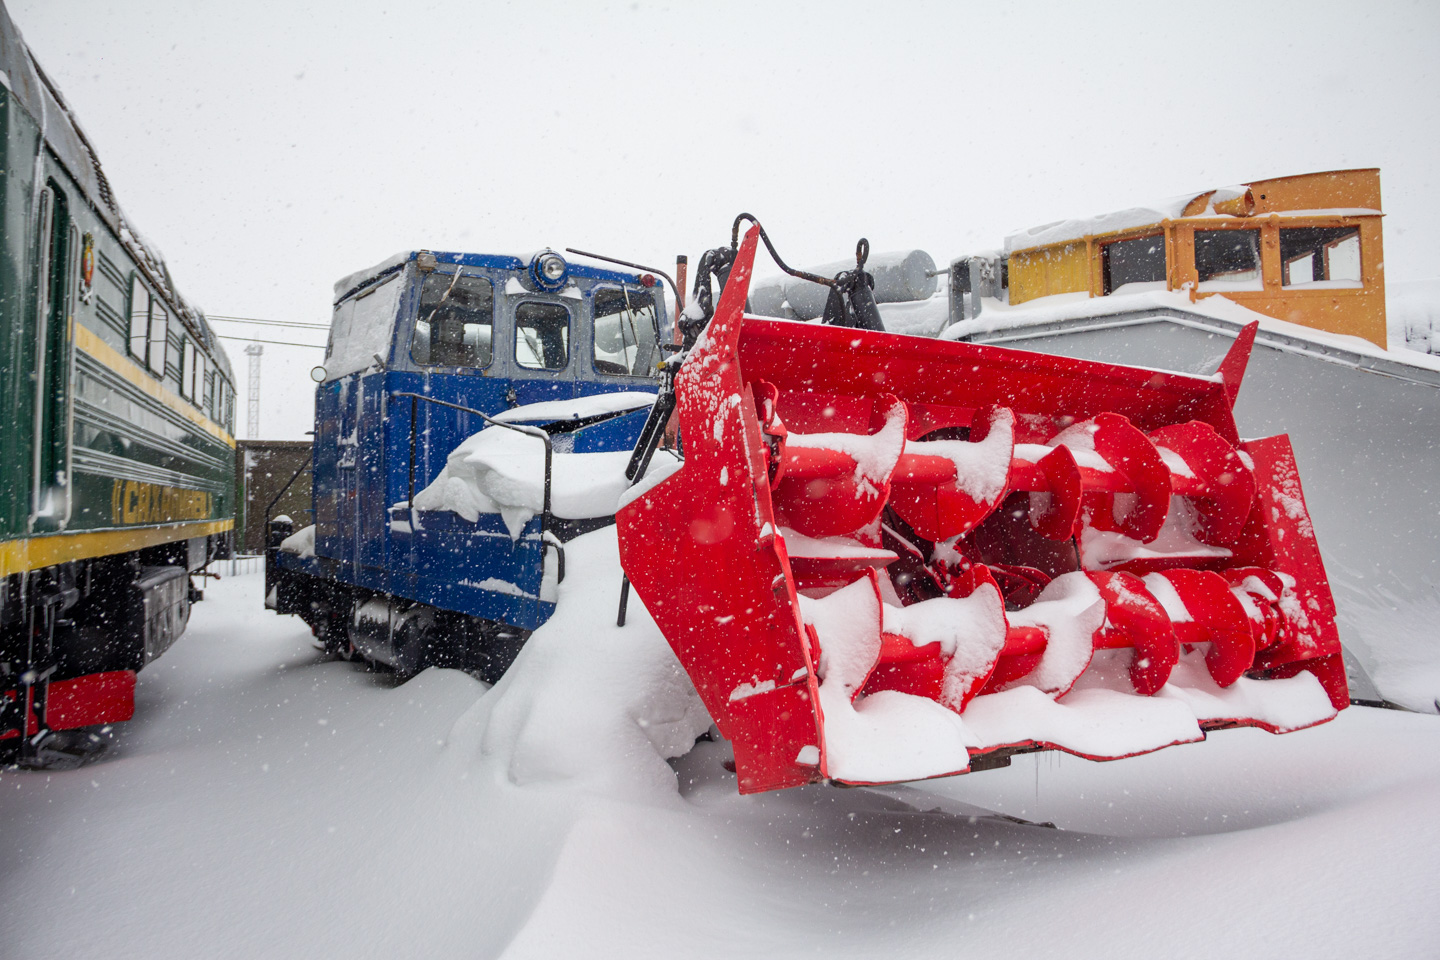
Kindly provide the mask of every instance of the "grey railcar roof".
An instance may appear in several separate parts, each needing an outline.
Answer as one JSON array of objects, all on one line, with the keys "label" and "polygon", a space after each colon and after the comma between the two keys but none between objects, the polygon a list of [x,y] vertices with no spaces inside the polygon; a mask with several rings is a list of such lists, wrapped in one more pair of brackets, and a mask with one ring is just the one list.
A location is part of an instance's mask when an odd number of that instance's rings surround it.
[{"label": "grey railcar roof", "polygon": [[113,194],[93,147],[55,84],[44,73],[0,0],[0,85],[8,89],[14,101],[32,117],[44,133],[46,144],[84,193],[89,204],[106,223],[156,287],[208,347],[231,383],[235,379],[227,356],[201,312],[186,302],[175,288],[163,258],[131,227]]}]

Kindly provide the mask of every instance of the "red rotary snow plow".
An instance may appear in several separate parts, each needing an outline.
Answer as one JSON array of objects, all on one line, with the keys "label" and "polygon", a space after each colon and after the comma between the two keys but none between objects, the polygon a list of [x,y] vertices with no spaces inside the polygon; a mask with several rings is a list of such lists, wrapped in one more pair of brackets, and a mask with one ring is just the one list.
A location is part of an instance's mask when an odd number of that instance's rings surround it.
[{"label": "red rotary snow plow", "polygon": [[684,460],[676,471],[652,470],[617,516],[622,566],[734,749],[741,793],[827,780],[855,784],[913,780],[1002,765],[1015,753],[1055,748],[1093,759],[1114,759],[1202,738],[1209,729],[1250,725],[1281,733],[1328,720],[1349,702],[1332,601],[1286,437],[1240,442],[1231,411],[1255,331],[1244,331],[1214,377],[1198,377],[835,326],[804,325],[743,315],[759,227],[741,243],[713,318],[675,377]]}]

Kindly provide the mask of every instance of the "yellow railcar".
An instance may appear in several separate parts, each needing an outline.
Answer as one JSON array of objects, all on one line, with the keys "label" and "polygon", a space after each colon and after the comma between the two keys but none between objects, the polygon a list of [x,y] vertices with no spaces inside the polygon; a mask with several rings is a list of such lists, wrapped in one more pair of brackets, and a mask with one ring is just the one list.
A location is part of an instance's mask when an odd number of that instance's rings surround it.
[{"label": "yellow railcar", "polygon": [[1386,347],[1385,301],[1379,169],[1356,169],[1282,177],[1213,190],[1088,219],[1064,221],[1024,231],[1007,239],[1009,299],[1012,305],[1056,294],[1084,292],[1093,297],[1140,289],[1160,289],[1187,293],[1192,301],[1219,294],[1268,316],[1325,331],[1357,336]]}]

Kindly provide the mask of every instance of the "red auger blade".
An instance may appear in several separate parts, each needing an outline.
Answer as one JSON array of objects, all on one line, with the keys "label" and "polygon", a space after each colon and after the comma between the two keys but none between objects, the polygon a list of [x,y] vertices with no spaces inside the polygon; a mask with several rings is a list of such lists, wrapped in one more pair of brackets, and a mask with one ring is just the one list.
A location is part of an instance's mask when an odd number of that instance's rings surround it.
[{"label": "red auger blade", "polygon": [[874,784],[967,772],[972,756],[1047,747],[1108,760],[1200,738],[1217,726],[1252,725],[1279,732],[1326,721],[1347,702],[1333,607],[1286,438],[1239,442],[1230,408],[1249,347],[1238,342],[1218,377],[1194,377],[969,344],[755,318],[742,314],[758,238],[754,229],[744,239],[713,319],[677,375],[678,414],[685,458],[678,471],[644,480],[617,516],[622,564],[734,751],[740,790],[747,793],[822,780]]}]

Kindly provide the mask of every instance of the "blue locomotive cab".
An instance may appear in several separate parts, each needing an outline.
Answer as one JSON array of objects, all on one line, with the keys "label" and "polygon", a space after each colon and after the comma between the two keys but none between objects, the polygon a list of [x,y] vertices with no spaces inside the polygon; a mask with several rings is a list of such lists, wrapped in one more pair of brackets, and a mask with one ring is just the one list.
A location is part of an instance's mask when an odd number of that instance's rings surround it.
[{"label": "blue locomotive cab", "polygon": [[[586,470],[621,471],[659,387],[658,362],[673,333],[661,290],[652,277],[572,264],[548,249],[529,258],[421,251],[404,254],[338,282],[325,364],[318,369],[313,471],[314,526],[279,546],[279,529],[267,555],[267,603],[281,613],[299,613],[333,649],[392,666],[405,674],[434,663],[498,674],[528,633],[550,616],[566,538],[611,521],[609,516],[584,516],[593,501],[552,493],[552,466],[565,476],[576,473],[568,454],[610,454],[582,460]],[[523,488],[515,502],[495,503],[465,487],[466,463],[446,468],[457,448],[483,430],[482,446],[498,449]]]},{"label": "blue locomotive cab", "polygon": [[[399,257],[337,283],[331,334],[324,366],[326,387],[369,373],[408,374],[439,389],[458,389],[491,413],[525,404],[623,390],[656,390],[659,343],[668,338],[670,326],[653,279],[566,262],[548,250],[526,261],[516,257],[418,252]],[[553,281],[539,267],[549,263]]]}]

